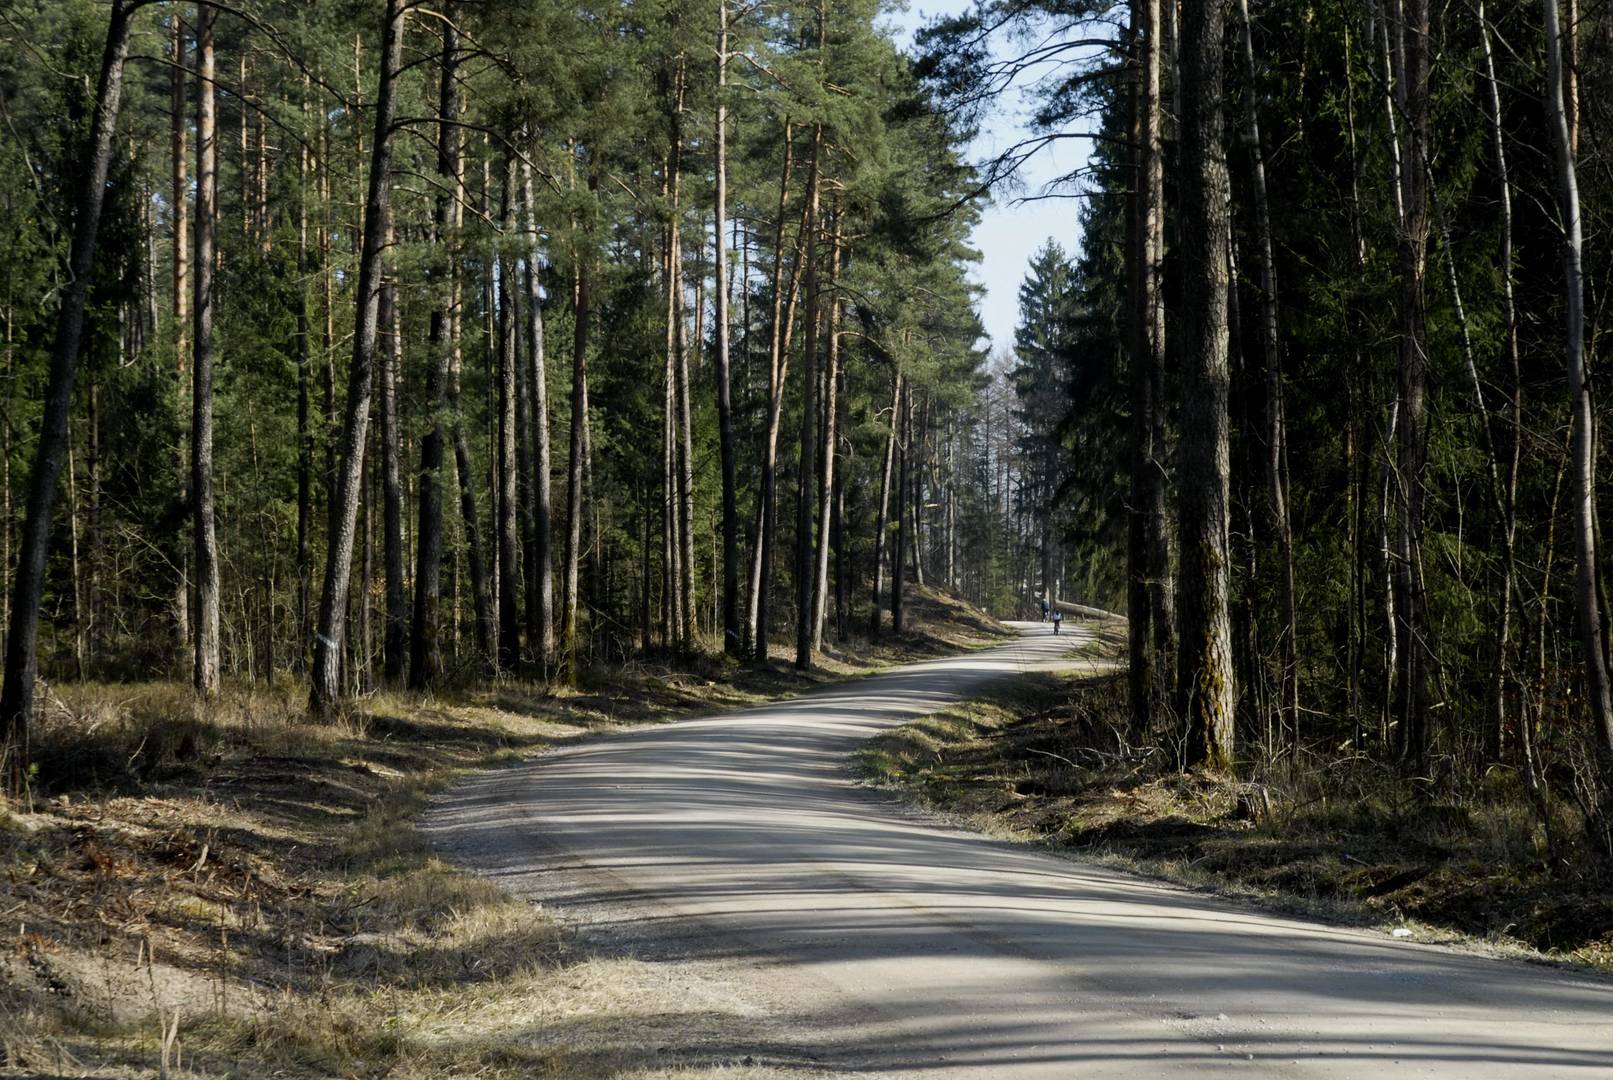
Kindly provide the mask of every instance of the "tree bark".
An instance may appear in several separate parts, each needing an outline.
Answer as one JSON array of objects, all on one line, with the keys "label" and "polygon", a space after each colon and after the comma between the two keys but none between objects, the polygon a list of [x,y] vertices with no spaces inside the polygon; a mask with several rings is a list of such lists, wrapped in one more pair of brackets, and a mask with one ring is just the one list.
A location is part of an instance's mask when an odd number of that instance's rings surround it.
[{"label": "tree bark", "polygon": [[541,252],[530,162],[522,161],[523,200],[528,251],[526,271],[528,355],[527,362],[532,393],[532,415],[535,457],[533,478],[534,544],[529,559],[529,608],[535,608],[536,626],[529,629],[529,645],[540,662],[546,665],[553,649],[552,515],[551,496],[551,446],[543,314],[540,281]]},{"label": "tree bark", "polygon": [[[183,409],[188,397],[187,360],[190,349],[189,206],[187,91],[185,31],[179,8],[171,14],[171,149],[172,181],[169,195],[173,244],[173,310],[175,333],[175,368],[178,405]],[[189,557],[182,544],[178,559],[174,605],[175,640],[179,654],[188,657],[191,651]],[[180,502],[189,505],[189,452],[182,435],[179,445]]]},{"label": "tree bark", "polygon": [[1299,689],[1295,555],[1289,503],[1285,402],[1274,239],[1258,107],[1252,25],[1247,0],[1238,0],[1242,49],[1247,80],[1244,107],[1252,169],[1252,186],[1261,293],[1260,321],[1266,392],[1266,469],[1269,502],[1282,565],[1280,596],[1282,622],[1279,688],[1279,720],[1289,736],[1290,757],[1297,756],[1299,745]]},{"label": "tree bark", "polygon": [[453,260],[458,240],[456,228],[463,189],[462,143],[458,120],[458,4],[452,0],[444,6],[442,24],[442,56],[438,103],[439,122],[436,141],[438,186],[429,241],[440,262],[429,264],[426,274],[433,298],[428,334],[429,364],[424,392],[431,420],[422,441],[417,500],[416,565],[410,652],[409,687],[423,690],[441,677],[441,568],[444,545],[443,491],[444,487],[445,430],[454,343],[450,341],[450,323],[457,318]]},{"label": "tree bark", "polygon": [[[789,188],[793,162],[793,128],[786,117],[777,222],[775,231],[774,262],[771,277],[772,314],[770,338],[768,415],[763,447],[757,509],[757,540],[752,567],[749,623],[755,660],[765,663],[768,657],[772,555],[776,510],[775,505],[777,446],[782,410],[784,384],[788,369],[788,337],[793,320],[796,284],[802,263],[798,258],[791,270],[788,301],[786,301],[783,275],[784,245]],[[797,248],[803,237],[797,236]]]},{"label": "tree bark", "polygon": [[73,229],[57,321],[12,596],[3,685],[0,689],[0,773],[10,795],[19,796],[27,789],[28,731],[33,709],[39,615],[57,486],[68,444],[68,424],[105,188],[111,161],[132,17],[140,0],[113,0],[89,133],[82,158],[82,172],[74,186]]},{"label": "tree bark", "polygon": [[1403,222],[1400,240],[1400,398],[1397,453],[1398,479],[1397,651],[1400,665],[1399,715],[1406,753],[1420,770],[1426,765],[1430,747],[1428,721],[1428,670],[1433,656],[1426,619],[1421,547],[1427,450],[1425,426],[1427,367],[1425,340],[1424,283],[1428,229],[1427,198],[1427,159],[1429,67],[1428,40],[1430,24],[1428,0],[1396,0],[1402,34],[1397,63],[1401,76],[1396,82],[1399,111],[1403,118],[1401,172]]},{"label": "tree bark", "polygon": [[383,352],[380,372],[381,466],[384,588],[385,592],[385,622],[383,638],[383,677],[387,685],[398,685],[404,677],[407,656],[408,604],[404,575],[403,498],[398,407],[398,387],[404,360],[402,318],[394,279],[389,276],[381,288],[379,322],[388,336],[387,347]]},{"label": "tree bark", "polygon": [[407,0],[388,0],[383,21],[381,59],[356,295],[354,340],[343,421],[340,464],[335,495],[336,528],[330,537],[315,645],[310,694],[310,714],[319,719],[329,719],[334,713],[340,693],[340,660],[346,629],[346,602],[350,578],[359,491],[362,482],[377,336],[377,316],[390,197],[390,138],[396,109],[395,86],[400,65]]},{"label": "tree bark", "polygon": [[[295,342],[297,369],[297,516],[296,591],[294,669],[299,675],[305,670],[308,654],[313,566],[312,557],[313,438],[311,422],[312,365],[308,292],[308,189],[310,162],[308,146],[302,145],[299,155],[298,191],[298,236],[297,259],[298,283]],[[307,84],[304,80],[302,111],[305,121],[308,113]]]},{"label": "tree bark", "polygon": [[895,448],[897,459],[896,507],[897,533],[892,557],[891,608],[893,632],[900,636],[904,629],[904,575],[903,562],[908,539],[906,501],[909,474],[908,460],[912,437],[912,394],[910,384],[899,376],[899,412],[901,417],[902,435]]},{"label": "tree bark", "polygon": [[818,503],[818,536],[816,565],[813,580],[812,651],[821,651],[829,595],[829,559],[833,537],[831,527],[834,516],[834,499],[837,493],[836,478],[836,451],[840,372],[839,334],[840,302],[838,291],[842,252],[842,240],[837,213],[834,218],[834,232],[831,243],[826,356],[824,378],[823,432],[821,441],[817,491]]},{"label": "tree bark", "polygon": [[1186,763],[1220,772],[1230,769],[1234,757],[1235,691],[1229,599],[1228,290],[1228,179],[1222,135],[1224,19],[1220,4],[1188,5],[1181,14],[1183,101],[1181,160],[1181,231],[1183,278],[1183,393],[1179,508],[1180,528],[1178,707],[1187,725]]},{"label": "tree bark", "polygon": [[903,391],[903,376],[898,368],[893,377],[892,403],[890,409],[890,425],[884,454],[874,538],[872,604],[870,629],[873,636],[878,637],[882,623],[881,607],[884,588],[886,534],[888,530],[888,515],[890,491],[898,440],[899,421]]},{"label": "tree bark", "polygon": [[[1498,260],[1500,264],[1505,342],[1504,356],[1509,378],[1508,419],[1511,435],[1500,494],[1504,558],[1499,617],[1496,632],[1496,653],[1492,684],[1493,704],[1488,748],[1493,759],[1499,759],[1504,747],[1507,713],[1506,696],[1513,611],[1517,577],[1516,543],[1517,523],[1517,502],[1522,434],[1522,389],[1519,326],[1514,284],[1512,184],[1505,144],[1499,82],[1496,73],[1490,28],[1483,0],[1479,0],[1475,14],[1480,27],[1494,159],[1499,190],[1500,226]],[[1531,773],[1524,778],[1533,789],[1536,779]],[[1485,429],[1488,434],[1488,417],[1485,413]],[[1520,725],[1528,720],[1520,716]]]},{"label": "tree bark", "polygon": [[[587,418],[587,355],[590,312],[590,252],[580,243],[575,253],[576,267],[570,425],[567,489],[567,529],[563,558],[561,652],[568,679],[574,683],[577,677],[578,581],[582,534],[583,494],[583,451]],[[589,190],[597,190],[597,176],[590,174]]]},{"label": "tree bark", "polygon": [[[496,256],[498,288],[497,321],[497,360],[498,400],[496,473],[498,484],[496,503],[498,576],[498,663],[504,670],[512,669],[520,663],[519,542],[517,479],[517,322],[515,308],[515,275],[511,252],[501,249]],[[516,162],[513,153],[506,153],[500,211],[500,235],[506,237],[514,233]]]},{"label": "tree bark", "polygon": [[1584,272],[1582,266],[1582,226],[1573,135],[1565,102],[1564,37],[1555,0],[1542,0],[1548,66],[1546,104],[1555,153],[1559,207],[1564,235],[1564,345],[1572,412],[1572,439],[1573,529],[1576,570],[1574,601],[1578,623],[1588,711],[1607,755],[1613,755],[1613,687],[1610,683],[1596,528],[1594,419],[1585,358]]},{"label": "tree bark", "polygon": [[727,104],[726,79],[728,56],[728,0],[718,0],[718,28],[716,66],[715,171],[715,224],[714,293],[716,346],[715,369],[722,493],[722,621],[723,649],[729,655],[738,656],[743,646],[740,615],[737,488],[737,472],[730,381],[730,331],[726,243],[727,199]]},{"label": "tree bark", "polygon": [[195,316],[192,391],[191,478],[196,599],[193,686],[206,699],[215,696],[219,688],[220,578],[214,515],[213,472],[213,291],[215,271],[214,240],[218,217],[218,173],[216,96],[213,37],[216,9],[204,5],[200,7],[197,40],[197,201],[195,239]]},{"label": "tree bark", "polygon": [[818,374],[817,352],[820,330],[820,311],[818,291],[817,244],[819,205],[818,173],[823,130],[820,123],[814,127],[812,158],[808,180],[805,249],[805,337],[802,364],[802,407],[799,450],[795,572],[796,594],[796,668],[804,670],[811,668],[812,650],[814,545],[813,540],[813,487],[816,470],[817,438],[816,434]]}]

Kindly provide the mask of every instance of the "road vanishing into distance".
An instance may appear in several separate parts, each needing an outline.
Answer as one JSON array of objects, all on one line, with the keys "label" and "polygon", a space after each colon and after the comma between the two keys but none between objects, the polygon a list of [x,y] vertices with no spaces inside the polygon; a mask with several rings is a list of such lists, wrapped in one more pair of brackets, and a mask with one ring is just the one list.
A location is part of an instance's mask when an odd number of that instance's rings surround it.
[{"label": "road vanishing into distance", "polygon": [[958,701],[988,680],[1027,670],[1074,667],[1068,650],[1087,633],[1077,623],[1055,638],[1044,625],[1018,624],[1019,641],[955,658],[921,663],[766,706],[590,739],[460,785],[431,812],[425,828],[446,854],[554,910],[598,945],[666,964],[719,965],[737,989],[788,1026],[791,1045],[778,1058],[860,1075],[947,1078],[1137,1078],[1163,1076],[1354,1077],[1613,1077],[1613,983],[1595,976],[1394,939],[1385,932],[1338,928],[1270,913],[942,824],[856,783],[849,762],[864,739]]}]

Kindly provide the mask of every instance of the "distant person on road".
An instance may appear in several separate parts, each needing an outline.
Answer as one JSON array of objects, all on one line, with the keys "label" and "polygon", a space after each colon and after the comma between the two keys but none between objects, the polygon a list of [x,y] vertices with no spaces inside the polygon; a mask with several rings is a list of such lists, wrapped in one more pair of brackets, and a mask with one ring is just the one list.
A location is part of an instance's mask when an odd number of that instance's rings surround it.
[{"label": "distant person on road", "polygon": [[1058,635],[1063,619],[1063,612],[1056,610],[1052,612],[1053,633]]},{"label": "distant person on road", "polygon": [[1050,602],[1046,595],[1040,599],[1041,621],[1046,622],[1049,616]]}]

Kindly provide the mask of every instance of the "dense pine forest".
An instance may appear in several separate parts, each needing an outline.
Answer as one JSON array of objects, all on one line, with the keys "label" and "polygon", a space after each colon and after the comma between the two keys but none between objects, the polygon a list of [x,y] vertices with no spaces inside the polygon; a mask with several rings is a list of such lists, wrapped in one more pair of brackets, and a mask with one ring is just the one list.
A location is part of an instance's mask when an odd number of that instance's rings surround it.
[{"label": "dense pine forest", "polygon": [[1332,793],[1346,801],[1374,788],[1385,769],[1414,779],[1412,798],[1444,803],[1480,792],[1525,804],[1556,855],[1587,841],[1602,861],[1613,856],[1613,744],[1599,491],[1604,449],[1593,374],[1605,326],[1610,185],[1606,88],[1613,70],[1613,10],[1595,0],[1434,5],[1418,0],[1180,4],[1141,0],[1128,6],[988,4],[934,24],[922,38],[921,76],[965,130],[984,123],[1013,87],[1029,85],[1038,130],[985,167],[987,177],[1009,173],[1024,156],[1085,131],[1096,141],[1089,163],[1059,186],[1084,200],[1076,252],[1047,249],[1030,268],[1013,373],[1020,400],[1057,392],[1062,408],[1036,407],[1049,449],[1045,505],[1068,566],[1100,569],[1087,594],[1129,614],[1129,740],[1166,749],[1179,767],[1246,765],[1245,774],[1332,777]]},{"label": "dense pine forest", "polygon": [[902,621],[904,579],[1011,596],[1031,541],[1003,536],[1016,419],[1006,403],[985,408],[966,242],[980,191],[951,126],[864,5],[552,9],[525,4],[84,4],[7,6],[5,556],[13,668],[5,707],[12,786],[21,784],[34,680],[188,678],[205,698],[231,680],[307,679],[316,715],[381,685],[422,690],[509,674],[555,679],[639,653],[720,648],[750,658],[788,641],[803,668],[827,639]]},{"label": "dense pine forest", "polygon": [[[827,1075],[828,1063],[991,1077],[1174,1067],[1334,1065],[1353,1052],[1382,1067],[1594,1069],[1610,1062],[1605,983],[1400,944],[1438,932],[1587,965],[1613,965],[1613,679],[1603,541],[1608,412],[1594,382],[1613,320],[1613,0],[951,0],[937,13],[857,0],[0,0],[0,912],[0,1072],[61,1075],[781,1077]],[[1037,204],[1060,208],[1015,281],[982,280],[996,213]],[[878,783],[1076,861],[908,816],[864,786]],[[1128,875],[1137,869],[1255,900],[1238,908]],[[1012,341],[986,334],[1003,286],[1019,288]],[[1268,900],[1357,930],[1260,914]]]},{"label": "dense pine forest", "polygon": [[[1031,614],[1042,598],[1128,613],[1126,741],[1210,772],[1389,773],[1415,778],[1425,796],[1489,786],[1526,807],[1549,844],[1613,852],[1613,727],[1598,498],[1602,443],[1593,376],[1604,326],[1612,181],[1606,147],[1613,12],[1597,0],[1430,5],[1427,0],[987,4],[929,22],[905,55],[873,3],[550,6],[473,0],[242,4],[15,0],[0,11],[3,358],[4,770],[14,795],[31,789],[29,722],[60,682],[184,679],[205,703],[245,683],[301,683],[314,722],[381,688],[423,692],[513,678],[551,684],[644,655],[786,656],[804,670],[847,637],[902,631],[906,590],[928,584],[1006,616]],[[986,199],[1010,198],[1022,163],[1066,139],[1091,144],[1080,168],[1032,196],[1078,199],[1079,229],[1051,239],[1026,270],[1017,339],[996,357],[984,350],[969,238]],[[1032,105],[1031,136],[982,161],[969,143],[1022,98]]]}]

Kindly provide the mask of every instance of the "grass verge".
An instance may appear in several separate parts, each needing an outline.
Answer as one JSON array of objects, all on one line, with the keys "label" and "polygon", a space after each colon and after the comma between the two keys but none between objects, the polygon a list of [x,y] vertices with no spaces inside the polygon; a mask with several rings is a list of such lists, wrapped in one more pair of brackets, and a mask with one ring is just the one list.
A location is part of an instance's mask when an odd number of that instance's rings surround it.
[{"label": "grass verge", "polygon": [[912,634],[840,647],[810,674],[779,664],[750,668],[712,656],[592,672],[575,691],[514,681],[428,700],[382,692],[363,699],[342,725],[313,726],[302,721],[302,685],[231,685],[217,703],[203,706],[180,684],[52,686],[35,735],[41,783],[31,812],[0,812],[0,932],[10,939],[0,953],[0,1074],[37,1076],[444,1077],[765,1077],[815,1075],[811,1061],[751,1048],[780,1046],[764,1017],[717,985],[692,985],[674,970],[585,950],[548,914],[437,858],[411,824],[433,793],[467,772],[495,766],[589,732],[752,704],[898,663],[991,643],[1005,632],[986,616],[937,594],[923,594]]},{"label": "grass verge", "polygon": [[1083,675],[1042,673],[995,685],[982,698],[878,736],[861,751],[860,766],[866,778],[980,828],[1193,887],[1251,899],[1263,905],[1358,925],[1410,929],[1418,939],[1476,945],[1513,955],[1586,964],[1613,973],[1613,877],[1588,854],[1562,850],[1552,857],[1514,777],[1498,773],[1471,787],[1432,795],[1423,784],[1363,758],[1295,778],[1279,763],[1249,780],[1233,781],[1180,773],[1160,754],[1126,744],[1125,674]]}]

